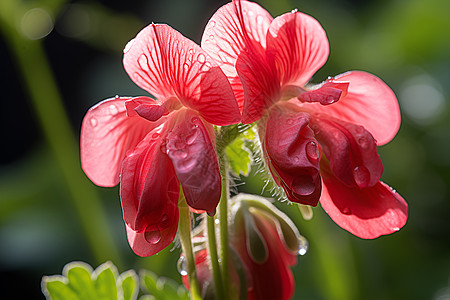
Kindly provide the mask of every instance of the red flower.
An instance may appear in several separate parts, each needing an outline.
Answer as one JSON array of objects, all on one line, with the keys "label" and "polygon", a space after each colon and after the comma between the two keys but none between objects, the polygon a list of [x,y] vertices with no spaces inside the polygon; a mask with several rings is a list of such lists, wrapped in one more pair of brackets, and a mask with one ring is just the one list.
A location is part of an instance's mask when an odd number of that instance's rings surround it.
[{"label": "red flower", "polygon": [[334,221],[343,228],[362,238],[373,238],[396,231],[407,222],[407,204],[399,195],[379,181],[383,168],[376,147],[390,141],[398,131],[400,123],[399,107],[395,96],[389,87],[376,76],[360,71],[348,72],[329,79],[317,86],[311,87],[305,86],[310,77],[326,62],[329,51],[328,41],[324,30],[315,19],[296,10],[273,19],[268,12],[255,3],[244,1],[234,1],[219,9],[209,22],[203,36],[202,45],[217,61],[229,78],[242,112],[242,123],[250,123],[262,119],[259,123],[259,130],[265,156],[270,170],[275,180],[284,190],[291,201],[314,206],[320,201],[323,207]]},{"label": "red flower", "polygon": [[188,204],[194,209],[213,212],[219,201],[221,184],[217,158],[215,152],[215,138],[212,124],[219,125],[229,125],[239,122],[240,116],[237,104],[227,78],[209,55],[196,44],[166,25],[152,24],[141,31],[124,49],[124,67],[134,82],[154,96],[157,100],[146,97],[127,98],[121,97],[105,100],[89,110],[83,121],[81,136],[81,159],[83,170],[94,183],[101,186],[114,186],[120,182],[120,194],[129,243],[137,255],[148,256],[160,251],[173,241],[178,227],[178,199],[181,185]]}]

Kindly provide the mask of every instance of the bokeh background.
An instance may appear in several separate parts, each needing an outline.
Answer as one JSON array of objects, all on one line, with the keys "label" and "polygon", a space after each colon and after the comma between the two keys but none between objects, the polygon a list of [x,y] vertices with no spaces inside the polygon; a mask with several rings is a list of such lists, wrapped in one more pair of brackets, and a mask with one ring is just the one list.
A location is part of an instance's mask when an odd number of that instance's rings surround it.
[{"label": "bokeh background", "polygon": [[[42,275],[60,274],[64,265],[70,261],[81,260],[95,266],[111,259],[122,272],[132,268],[145,268],[180,281],[175,266],[181,249],[173,246],[150,258],[138,258],[127,245],[117,188],[100,188],[93,185],[81,171],[79,160],[79,135],[83,114],[98,101],[117,95],[142,95],[146,93],[133,84],[122,67],[122,48],[137,32],[149,23],[167,23],[198,43],[207,20],[225,1],[198,0],[128,1],[0,0],[1,131],[0,154],[0,283],[2,299],[45,299],[39,287]],[[312,80],[318,82],[348,70],[364,70],[379,76],[391,86],[398,97],[402,112],[402,125],[396,139],[379,149],[385,168],[382,179],[394,187],[409,203],[410,215],[407,225],[398,233],[373,240],[361,240],[339,228],[317,207],[312,221],[304,221],[294,207],[281,202],[277,205],[289,214],[310,243],[310,251],[300,259],[294,270],[296,285],[295,299],[319,300],[386,299],[449,299],[450,253],[450,0],[375,0],[371,1],[345,0],[260,0],[260,4],[275,16],[296,8],[317,18],[328,34],[331,51],[328,61]],[[262,190],[261,178],[251,175],[242,189],[256,193]]]}]

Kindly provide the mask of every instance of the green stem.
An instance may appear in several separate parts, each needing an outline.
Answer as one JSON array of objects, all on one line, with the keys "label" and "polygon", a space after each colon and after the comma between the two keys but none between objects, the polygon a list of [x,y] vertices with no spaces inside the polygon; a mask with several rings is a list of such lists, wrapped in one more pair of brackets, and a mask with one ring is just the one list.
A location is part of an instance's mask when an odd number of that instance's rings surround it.
[{"label": "green stem", "polygon": [[229,249],[228,226],[228,180],[224,149],[223,151],[219,151],[219,160],[220,172],[222,180],[222,185],[221,198],[219,204],[220,235],[221,251],[222,276],[223,282],[224,295],[225,299],[228,299],[228,293],[230,289],[229,282],[230,275],[229,270]]},{"label": "green stem", "polygon": [[[99,262],[112,259],[116,265],[120,265],[121,261],[105,214],[95,187],[87,179],[80,168],[78,146],[76,141],[51,70],[41,42],[29,40],[19,34],[13,27],[5,26],[2,31],[15,58],[21,72],[37,117],[39,121],[45,137],[60,168],[81,224],[95,258]],[[5,25],[7,21],[0,24]]]},{"label": "green stem", "polygon": [[219,300],[225,299],[224,296],[220,266],[218,260],[217,248],[216,244],[215,221],[214,217],[207,216],[207,230],[208,242],[209,254],[211,262],[211,266],[212,270],[216,293],[216,298]]},{"label": "green stem", "polygon": [[199,287],[199,283],[197,278],[195,257],[193,251],[191,233],[191,214],[181,187],[180,192],[178,207],[179,205],[179,225],[178,230],[183,253],[184,253],[186,260],[187,269],[189,284],[189,288],[191,295],[191,299],[196,300],[201,300],[201,293]]}]

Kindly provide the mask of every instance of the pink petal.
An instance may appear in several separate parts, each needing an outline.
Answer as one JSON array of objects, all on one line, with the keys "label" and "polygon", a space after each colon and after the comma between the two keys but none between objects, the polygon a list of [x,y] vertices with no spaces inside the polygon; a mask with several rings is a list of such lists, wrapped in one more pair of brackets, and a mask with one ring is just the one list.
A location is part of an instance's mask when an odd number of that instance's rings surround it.
[{"label": "pink petal", "polygon": [[[163,151],[163,142],[167,133],[166,123],[149,133],[135,149],[127,154],[122,166],[120,192],[124,219],[127,225],[133,230],[137,232],[153,232],[157,236],[158,232],[162,234],[166,228],[172,226],[173,222],[177,222],[178,206],[179,184],[172,163],[168,157]],[[156,239],[152,241],[156,244],[159,241]]]},{"label": "pink petal", "polygon": [[239,122],[240,118],[239,109],[229,82],[223,72],[209,55],[196,44],[167,25],[157,24],[152,24],[141,31],[126,47],[124,57],[124,68],[135,83],[149,92],[161,101],[176,97],[184,105],[198,111],[207,121],[217,125],[229,125]]},{"label": "pink petal", "polygon": [[351,71],[334,77],[337,81],[349,81],[348,94],[337,103],[325,107],[318,104],[306,104],[314,109],[328,114],[345,121],[362,125],[373,135],[379,145],[385,144],[393,138],[399,129],[401,119],[398,102],[394,93],[381,79],[371,74],[360,71]]},{"label": "pink petal", "polygon": [[204,210],[213,214],[220,199],[221,191],[221,178],[214,144],[215,140],[212,125],[206,123],[192,110],[184,109],[172,114],[170,120],[172,129],[167,137],[167,143],[165,147],[168,155],[172,161],[175,171],[183,189],[188,205],[197,210]]},{"label": "pink petal", "polygon": [[316,89],[310,90],[305,92],[301,94],[297,97],[300,101],[305,102],[318,102],[323,105],[329,105],[334,103],[338,101],[347,95],[348,91],[349,82],[340,82],[336,81],[332,78],[328,78],[321,86]]},{"label": "pink petal", "polygon": [[319,161],[320,155],[317,141],[314,137],[314,133],[308,125],[309,121],[309,115],[304,112],[298,112],[285,110],[283,105],[281,104],[275,106],[270,110],[266,125],[266,129],[264,141],[264,149],[269,162],[270,169],[273,174],[276,181],[282,186],[290,200],[295,202],[314,206],[318,203],[321,191],[321,182],[319,170]]},{"label": "pink petal", "polygon": [[128,241],[131,247],[136,254],[140,256],[145,257],[153,255],[159,252],[167,247],[174,239],[176,235],[178,226],[178,210],[176,210],[175,221],[171,225],[160,232],[160,237],[157,243],[150,242],[156,240],[155,236],[151,236],[150,235],[151,239],[149,239],[149,235],[144,232],[139,233],[133,230],[126,224],[126,229]]},{"label": "pink petal", "polygon": [[350,187],[354,187],[365,188],[374,186],[380,180],[383,170],[383,166],[380,158],[377,152],[377,147],[376,142],[370,133],[361,126],[339,120],[323,114],[313,114],[311,120],[311,127],[314,131],[318,140],[324,151],[325,155],[329,161],[333,172],[343,183]]},{"label": "pink petal", "polygon": [[329,46],[327,37],[325,32],[317,20],[305,14],[295,11],[276,17],[270,25],[267,37],[267,55],[269,60],[273,62],[277,69],[279,76],[281,85],[292,85],[303,86],[312,76],[315,72],[323,66],[327,59],[329,54]]},{"label": "pink petal", "polygon": [[145,135],[160,123],[152,123],[138,117],[127,117],[126,110],[124,102],[132,98],[125,97],[117,98],[106,99],[90,109],[84,118],[81,130],[81,161],[82,167],[87,176],[96,184],[100,186],[110,187],[118,184],[121,165],[127,151],[134,148],[145,136]]},{"label": "pink petal", "polygon": [[366,189],[350,188],[345,185],[339,180],[331,174],[328,167],[322,165],[322,176],[324,183],[324,187],[320,203],[323,208],[336,224],[353,234],[361,238],[367,239],[371,239],[396,232],[405,225],[408,215],[408,209],[407,204],[402,197],[388,186],[382,182],[378,182],[375,186]]},{"label": "pink petal", "polygon": [[203,34],[201,45],[218,63],[230,81],[241,110],[244,102],[244,97],[243,88],[235,67],[236,61],[241,52],[244,51],[253,44],[260,44],[260,47],[265,48],[267,30],[273,18],[271,17],[269,13],[256,3],[244,1],[234,1],[223,6],[215,13],[208,23]]}]

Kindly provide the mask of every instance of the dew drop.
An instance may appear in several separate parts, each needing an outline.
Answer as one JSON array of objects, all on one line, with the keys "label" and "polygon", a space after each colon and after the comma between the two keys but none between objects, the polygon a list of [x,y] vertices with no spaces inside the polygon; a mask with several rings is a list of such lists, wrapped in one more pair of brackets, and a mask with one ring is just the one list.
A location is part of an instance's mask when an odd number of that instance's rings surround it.
[{"label": "dew drop", "polygon": [[115,99],[119,99],[120,98],[119,95],[115,95]]},{"label": "dew drop", "polygon": [[397,232],[398,231],[401,229],[398,227],[393,227],[392,230],[393,231]]},{"label": "dew drop", "polygon": [[256,20],[259,25],[263,23],[263,16],[259,15],[258,15],[256,19]]},{"label": "dew drop", "polygon": [[159,230],[157,228],[156,230],[148,231],[145,232],[144,235],[145,240],[151,244],[155,245],[156,244],[161,240],[161,234]]},{"label": "dew drop", "polygon": [[296,8],[292,10],[291,13],[295,13],[298,12],[298,9]]},{"label": "dew drop", "polygon": [[189,71],[190,67],[188,63],[184,63],[183,66],[184,71],[187,72]]},{"label": "dew drop", "polygon": [[185,141],[187,145],[192,145],[198,137],[198,133],[199,134],[197,130],[194,131],[186,137],[186,141]]},{"label": "dew drop", "polygon": [[319,157],[319,149],[316,143],[312,141],[308,143],[307,143],[305,148],[306,154],[309,159],[312,163],[316,163],[318,161]]},{"label": "dew drop", "polygon": [[197,128],[199,125],[201,121],[200,120],[198,117],[193,117],[191,120],[191,121],[195,128]]},{"label": "dew drop", "polygon": [[90,121],[90,123],[92,127],[96,127],[98,123],[97,119],[95,118],[91,118]]},{"label": "dew drop", "polygon": [[212,41],[216,38],[215,37],[214,35],[210,35],[209,38],[210,41]]},{"label": "dew drop", "polygon": [[210,21],[209,25],[211,26],[209,27],[215,27],[216,23],[215,21]]},{"label": "dew drop", "polygon": [[176,150],[171,152],[170,154],[171,158],[180,159],[185,159],[188,155],[188,154],[185,150],[179,149],[181,150]]},{"label": "dew drop", "polygon": [[128,52],[131,48],[134,42],[134,39],[133,39],[129,41],[126,45],[123,51],[124,54]]},{"label": "dew drop", "polygon": [[188,275],[187,268],[187,262],[184,256],[182,256],[178,259],[177,264],[177,270],[181,276],[185,276]]},{"label": "dew drop", "polygon": [[215,224],[219,224],[220,223],[219,219],[215,219],[214,223],[215,221]]},{"label": "dew drop", "polygon": [[115,115],[118,113],[118,108],[113,104],[112,103],[109,107],[109,110],[110,114],[114,116]]},{"label": "dew drop", "polygon": [[303,256],[304,255],[307,253],[309,246],[309,244],[306,238],[302,236],[300,236],[299,239],[299,243],[298,254]]},{"label": "dew drop", "polygon": [[164,139],[164,141],[162,141],[160,146],[160,150],[163,154],[167,154],[167,143]]},{"label": "dew drop", "polygon": [[352,213],[350,208],[346,207],[342,209],[342,213],[346,215],[350,215]]},{"label": "dew drop", "polygon": [[370,173],[368,169],[364,166],[358,166],[354,168],[353,172],[353,176],[356,183],[360,188],[367,188],[370,182]]},{"label": "dew drop", "polygon": [[316,187],[315,183],[311,177],[312,176],[304,175],[299,175],[293,180],[292,184],[292,188],[294,192],[302,196],[307,196],[311,195],[315,192],[316,188]]},{"label": "dew drop", "polygon": [[201,53],[197,56],[197,61],[200,63],[204,63],[206,60],[205,56]]},{"label": "dew drop", "polygon": [[158,139],[160,136],[160,134],[158,133],[153,133],[152,135],[152,139]]},{"label": "dew drop", "polygon": [[147,72],[150,70],[148,63],[148,59],[146,55],[144,54],[143,54],[139,57],[138,61],[139,65],[141,68],[142,69]]}]

